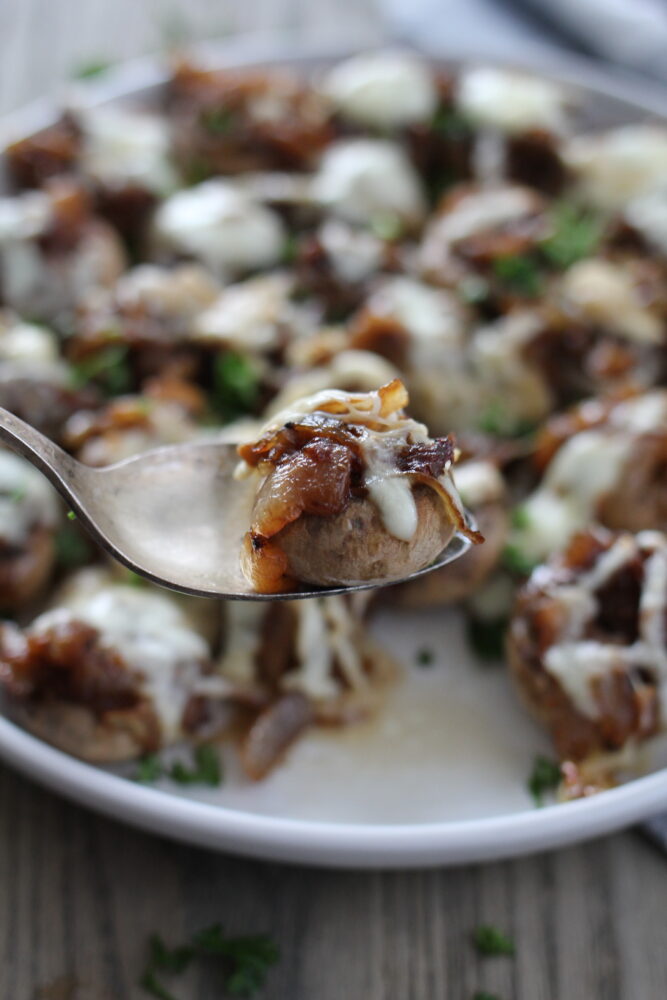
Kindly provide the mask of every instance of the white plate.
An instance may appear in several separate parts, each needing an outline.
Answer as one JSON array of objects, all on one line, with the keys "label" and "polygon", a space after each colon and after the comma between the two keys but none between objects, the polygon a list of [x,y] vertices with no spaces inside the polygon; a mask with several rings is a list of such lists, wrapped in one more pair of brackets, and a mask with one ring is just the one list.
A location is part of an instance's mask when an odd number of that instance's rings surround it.
[{"label": "white plate", "polygon": [[[469,654],[459,613],[454,611],[377,615],[373,627],[379,638],[406,664],[405,673],[388,693],[385,709],[376,721],[340,731],[316,731],[305,737],[276,771],[261,784],[251,785],[240,778],[232,752],[226,755],[226,779],[221,789],[195,790],[164,782],[154,789],[70,758],[0,717],[0,757],[53,790],[120,820],[195,844],[259,857],[332,866],[398,867],[449,864],[496,859],[554,847],[614,830],[667,808],[667,770],[660,770],[587,800],[535,809],[525,786],[536,753],[549,752],[543,736],[520,708],[502,666],[482,666]],[[656,88],[611,83],[590,68],[568,61],[568,71],[549,74],[587,88],[589,103],[585,116],[606,125],[658,111],[665,99]],[[154,94],[162,80],[155,63],[143,61],[124,67],[88,89],[88,104]],[[216,47],[211,55],[220,63],[273,62],[290,61],[275,40],[262,45],[254,38],[250,46],[240,41]],[[4,134],[25,134],[50,120],[54,110],[42,102],[8,121]],[[435,650],[435,662],[426,668],[416,665],[419,648]],[[318,62],[327,57],[321,50],[309,61]]]}]

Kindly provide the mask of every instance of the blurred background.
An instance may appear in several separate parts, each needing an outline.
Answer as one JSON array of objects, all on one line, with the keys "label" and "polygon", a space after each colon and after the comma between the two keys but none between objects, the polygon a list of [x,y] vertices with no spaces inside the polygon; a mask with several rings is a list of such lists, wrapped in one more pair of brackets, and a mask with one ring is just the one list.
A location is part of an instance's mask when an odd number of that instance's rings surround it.
[{"label": "blurred background", "polygon": [[548,58],[568,49],[614,63],[620,71],[667,79],[667,0],[225,0],[0,0],[0,114],[47,92],[56,91],[64,82],[106,64],[174,46],[251,32],[282,32],[299,47],[316,38],[329,44],[362,46],[392,40],[411,42],[433,52],[465,50],[485,55]]}]

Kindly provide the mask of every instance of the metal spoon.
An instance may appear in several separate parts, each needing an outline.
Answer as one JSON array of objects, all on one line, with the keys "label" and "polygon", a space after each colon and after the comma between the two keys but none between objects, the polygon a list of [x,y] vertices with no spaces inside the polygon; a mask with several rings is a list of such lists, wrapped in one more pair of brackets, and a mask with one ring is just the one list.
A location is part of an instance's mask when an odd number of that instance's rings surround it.
[{"label": "metal spoon", "polygon": [[[128,568],[160,585],[193,595],[231,599],[284,600],[370,589],[381,585],[375,581],[327,589],[305,587],[294,593],[263,594],[253,591],[241,573],[239,558],[241,542],[248,525],[254,490],[252,482],[234,480],[233,473],[238,461],[235,444],[222,441],[195,442],[155,449],[106,467],[96,468],[80,463],[23,420],[0,407],[0,438],[46,475],[99,545]],[[409,577],[387,583],[404,582],[458,559],[472,544],[465,536],[456,534],[433,564]]]}]

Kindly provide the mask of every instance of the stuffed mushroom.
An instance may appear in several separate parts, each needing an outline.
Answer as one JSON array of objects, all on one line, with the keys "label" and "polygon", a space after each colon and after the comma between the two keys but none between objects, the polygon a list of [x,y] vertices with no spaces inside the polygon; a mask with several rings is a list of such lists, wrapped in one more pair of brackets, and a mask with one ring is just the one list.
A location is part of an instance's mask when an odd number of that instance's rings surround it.
[{"label": "stuffed mushroom", "polygon": [[331,390],[301,400],[271,420],[256,440],[240,446],[239,476],[254,474],[258,479],[250,525],[243,544],[241,561],[244,575],[257,591],[271,593],[292,589],[299,581],[322,586],[397,579],[428,566],[458,530],[481,542],[479,533],[469,530],[450,472],[456,454],[451,438],[429,439],[426,428],[404,415],[408,394],[399,379],[374,392],[358,395]]}]

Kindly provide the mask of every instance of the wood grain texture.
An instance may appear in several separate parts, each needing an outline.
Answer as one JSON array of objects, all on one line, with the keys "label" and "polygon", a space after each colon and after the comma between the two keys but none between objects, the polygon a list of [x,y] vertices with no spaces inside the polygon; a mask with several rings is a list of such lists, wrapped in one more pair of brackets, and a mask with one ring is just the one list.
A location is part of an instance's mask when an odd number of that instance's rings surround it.
[{"label": "wood grain texture", "polygon": [[[263,995],[272,1000],[469,1000],[478,989],[506,1000],[660,1000],[667,995],[667,950],[664,943],[667,867],[664,857],[633,831],[553,854],[473,868],[415,873],[339,873],[250,862],[173,844],[100,818],[54,796],[6,770],[0,768],[0,999],[5,1000],[130,1000],[143,996],[136,984],[143,966],[147,936],[156,930],[173,943],[216,920],[235,933],[268,931],[279,941],[282,957]],[[224,5],[204,0],[187,0],[187,17],[166,0],[2,0],[0,7],[0,112],[14,108],[43,93],[54,93],[76,66],[94,58],[120,59],[159,49],[174,26],[194,40],[253,27],[289,29],[302,38],[312,32],[350,35],[357,43],[383,36],[371,0],[250,0]],[[481,922],[498,924],[517,940],[516,958],[479,959],[470,943],[470,931]],[[194,969],[173,988],[179,1000],[220,1000],[220,986],[211,970]]]},{"label": "wood grain texture", "polygon": [[[441,871],[382,873],[331,872],[245,861],[175,844],[124,827],[61,800],[8,771],[0,769],[0,997],[7,1000],[121,1000],[143,996],[136,984],[144,963],[147,937],[156,930],[172,943],[218,920],[232,933],[268,931],[280,945],[281,962],[271,973],[263,996],[277,1000],[471,1000],[476,990],[485,990],[505,1000],[662,1000],[667,982],[667,950],[664,946],[664,910],[667,897],[667,868],[663,856],[637,834],[631,832],[551,854],[483,866]],[[515,937],[516,958],[480,958],[470,943],[471,930],[481,923],[493,923]],[[213,968],[196,968],[172,984],[179,1000],[221,1000],[220,985]]]}]

